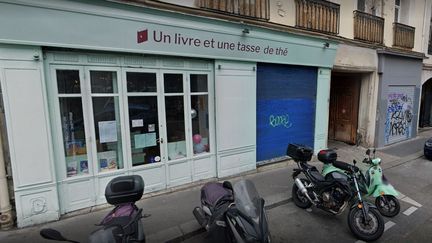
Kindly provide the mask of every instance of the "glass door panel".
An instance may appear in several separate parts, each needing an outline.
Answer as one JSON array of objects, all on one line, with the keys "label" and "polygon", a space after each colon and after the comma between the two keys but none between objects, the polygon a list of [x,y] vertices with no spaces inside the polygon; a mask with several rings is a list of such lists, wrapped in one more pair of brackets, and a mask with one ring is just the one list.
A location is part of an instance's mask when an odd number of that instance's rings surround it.
[{"label": "glass door panel", "polygon": [[186,148],[186,144],[184,110],[184,105],[183,96],[165,96],[166,117],[166,121],[168,146],[168,159],[171,160],[183,158],[187,156]]},{"label": "glass door panel", "polygon": [[139,96],[137,97],[129,97],[128,100],[130,134],[131,143],[132,165],[134,166],[152,163],[156,163],[161,161],[159,139],[158,113],[157,96]]},{"label": "glass door panel", "polygon": [[59,98],[60,105],[61,125],[62,123],[63,141],[66,161],[67,177],[70,177],[89,173],[88,166],[88,159],[86,145],[85,133],[83,115],[81,97],[70,97],[64,98]]},{"label": "glass door panel", "polygon": [[90,79],[92,95],[92,102],[94,126],[96,140],[97,162],[99,172],[113,171],[124,167],[122,152],[121,117],[119,106],[119,98],[117,94],[118,90],[117,85],[117,73],[113,71],[90,71]]},{"label": "glass door panel", "polygon": [[192,140],[193,142],[193,150],[194,154],[198,154],[206,152],[210,152],[209,147],[210,149],[209,142],[209,123],[208,118],[209,120],[208,107],[208,95],[191,95],[191,108],[192,106],[191,116],[192,132],[193,136]]},{"label": "glass door panel", "polygon": [[66,176],[71,177],[79,175],[84,175],[89,173],[86,137],[83,112],[82,100],[80,88],[81,83],[80,79],[79,70],[56,70],[56,75],[58,96],[60,112],[60,117],[62,132],[65,160]]},{"label": "glass door panel", "polygon": [[128,97],[128,108],[130,143],[132,166],[136,166],[161,162],[161,149],[160,144],[164,140],[160,138],[159,123],[159,117],[157,89],[157,75],[153,72],[140,72],[126,71],[126,86]]},{"label": "glass door panel", "polygon": [[183,74],[173,73],[164,73],[163,76],[163,80],[165,96],[165,111],[167,138],[168,160],[172,160],[179,159],[187,157],[187,149],[186,140],[185,123],[184,108],[185,110],[183,87],[184,84],[183,79]]}]

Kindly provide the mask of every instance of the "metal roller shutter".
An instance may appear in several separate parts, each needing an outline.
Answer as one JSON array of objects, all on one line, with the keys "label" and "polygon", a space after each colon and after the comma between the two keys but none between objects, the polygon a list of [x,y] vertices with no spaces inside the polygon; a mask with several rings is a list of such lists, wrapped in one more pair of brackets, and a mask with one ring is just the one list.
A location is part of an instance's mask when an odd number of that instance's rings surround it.
[{"label": "metal roller shutter", "polygon": [[317,74],[317,68],[311,67],[269,64],[258,64],[257,75],[257,161],[269,160],[275,158],[285,156],[288,143],[301,143],[313,147],[314,141],[315,114],[316,100]]}]

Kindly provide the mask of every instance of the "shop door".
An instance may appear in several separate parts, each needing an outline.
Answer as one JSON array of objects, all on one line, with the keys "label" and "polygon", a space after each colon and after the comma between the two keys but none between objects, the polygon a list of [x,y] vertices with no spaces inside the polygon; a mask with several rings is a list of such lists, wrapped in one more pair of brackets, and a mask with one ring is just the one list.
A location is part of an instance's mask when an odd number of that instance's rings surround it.
[{"label": "shop door", "polygon": [[151,191],[188,183],[199,179],[214,176],[215,159],[211,153],[209,118],[213,117],[209,113],[209,93],[208,87],[209,77],[208,73],[160,70],[124,69],[124,78],[126,82],[127,101],[126,105],[129,135],[130,160],[132,164],[133,173],[141,175],[146,181],[146,191]]},{"label": "shop door", "polygon": [[51,103],[58,116],[54,117],[55,130],[54,143],[57,147],[56,151],[61,152],[57,157],[56,168],[59,182],[61,209],[63,213],[105,202],[104,191],[106,183],[114,177],[126,173],[126,165],[124,141],[125,136],[124,121],[122,106],[120,78],[120,69],[113,67],[94,67],[53,65],[50,74],[54,81],[50,87],[55,99]]},{"label": "shop door", "polygon": [[164,145],[166,139],[164,135],[164,126],[163,113],[161,107],[163,107],[163,101],[161,97],[161,86],[159,80],[159,74],[157,70],[135,69],[123,69],[123,83],[126,93],[126,108],[125,106],[128,134],[127,143],[128,151],[128,160],[133,174],[138,174],[145,178],[145,191],[152,191],[166,188],[166,175]]},{"label": "shop door", "polygon": [[333,74],[331,80],[331,84],[329,124],[329,139],[345,142],[351,144],[355,144],[356,142],[358,115],[360,80],[353,76],[337,75]]}]

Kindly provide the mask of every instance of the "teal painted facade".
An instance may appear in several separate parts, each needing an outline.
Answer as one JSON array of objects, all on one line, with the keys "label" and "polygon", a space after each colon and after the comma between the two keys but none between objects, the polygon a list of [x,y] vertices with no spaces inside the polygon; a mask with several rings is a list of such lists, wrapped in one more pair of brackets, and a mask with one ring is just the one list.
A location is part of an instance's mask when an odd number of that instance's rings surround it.
[{"label": "teal painted facade", "polygon": [[[0,78],[3,90],[7,125],[15,129],[8,132],[14,183],[17,217],[19,227],[55,220],[63,213],[104,203],[103,192],[104,186],[110,178],[122,174],[146,174],[146,190],[159,190],[207,178],[228,176],[250,170],[256,169],[256,76],[257,62],[263,63],[317,67],[317,80],[314,143],[315,151],[327,147],[328,105],[330,85],[330,70],[336,55],[337,43],[326,39],[315,38],[244,24],[105,1],[0,0]],[[66,178],[66,170],[59,166],[58,157],[64,156],[64,152],[54,141],[61,141],[61,123],[51,118],[61,116],[53,103],[58,102],[54,86],[56,70],[62,68],[77,70],[83,82],[88,81],[89,71],[99,69],[112,71],[122,80],[130,69],[157,73],[158,82],[162,80],[163,72],[181,72],[186,76],[193,72],[209,74],[210,125],[209,130],[215,129],[211,153],[208,157],[195,158],[174,163],[166,162],[156,174],[157,163],[139,168],[126,166],[115,173],[90,173],[79,178]],[[33,125],[31,130],[47,131],[46,146],[37,149],[33,145],[36,138],[27,139],[25,134],[19,132],[28,122],[28,117],[40,122]],[[22,87],[33,87],[18,103],[15,98]],[[119,108],[126,110],[118,114],[125,114],[127,109],[127,92],[119,92],[118,97],[126,103]],[[22,166],[31,160],[21,158],[20,153],[33,154],[32,166]],[[148,182],[159,179],[164,182],[151,187]],[[65,207],[74,197],[79,199],[74,206]],[[26,80],[21,88],[16,80]],[[87,98],[85,106],[90,107],[92,102]],[[214,171],[206,172],[209,167],[214,167]],[[234,132],[244,135],[232,137]],[[125,155],[129,148],[123,145]],[[205,165],[198,159],[207,160]],[[154,95],[164,97],[162,92]],[[192,168],[190,173],[184,168]]]},{"label": "teal painted facade", "polygon": [[[290,34],[262,28],[212,19],[200,18],[139,7],[129,6],[101,1],[92,1],[91,3],[58,1],[53,2],[41,1],[18,4],[14,1],[0,1],[1,30],[0,37],[0,43],[18,44],[112,51],[165,55],[170,55],[205,58],[277,63],[286,64],[325,67],[332,67],[337,47],[336,43],[328,40]],[[242,33],[245,28],[249,30],[248,34]],[[324,43],[330,43],[329,47],[324,48]]]}]

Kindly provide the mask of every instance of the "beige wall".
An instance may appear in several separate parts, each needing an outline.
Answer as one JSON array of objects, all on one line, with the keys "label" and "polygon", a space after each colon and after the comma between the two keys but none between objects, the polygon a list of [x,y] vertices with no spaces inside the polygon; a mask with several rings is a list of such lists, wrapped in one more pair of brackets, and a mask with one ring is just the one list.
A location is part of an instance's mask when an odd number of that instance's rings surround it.
[{"label": "beige wall", "polygon": [[378,61],[376,51],[373,49],[357,47],[348,45],[340,44],[338,47],[337,53],[335,58],[334,67],[335,69],[348,70],[353,70],[366,72],[371,71],[375,71],[377,67]]},{"label": "beige wall", "polygon": [[393,30],[394,14],[395,16],[394,9],[394,0],[381,0],[383,1],[382,10],[383,8],[383,13],[381,17],[385,18],[384,23],[384,45],[391,47],[393,44]]},{"label": "beige wall", "polygon": [[340,26],[339,35],[346,38],[353,39],[354,37],[354,33],[353,29],[354,23],[354,18],[353,11],[356,9],[357,3],[355,0],[351,1],[339,0],[335,0],[331,2],[333,2],[339,4],[340,4]]},{"label": "beige wall", "polygon": [[293,0],[270,0],[270,22],[277,23],[290,26],[295,26],[295,1]]}]

